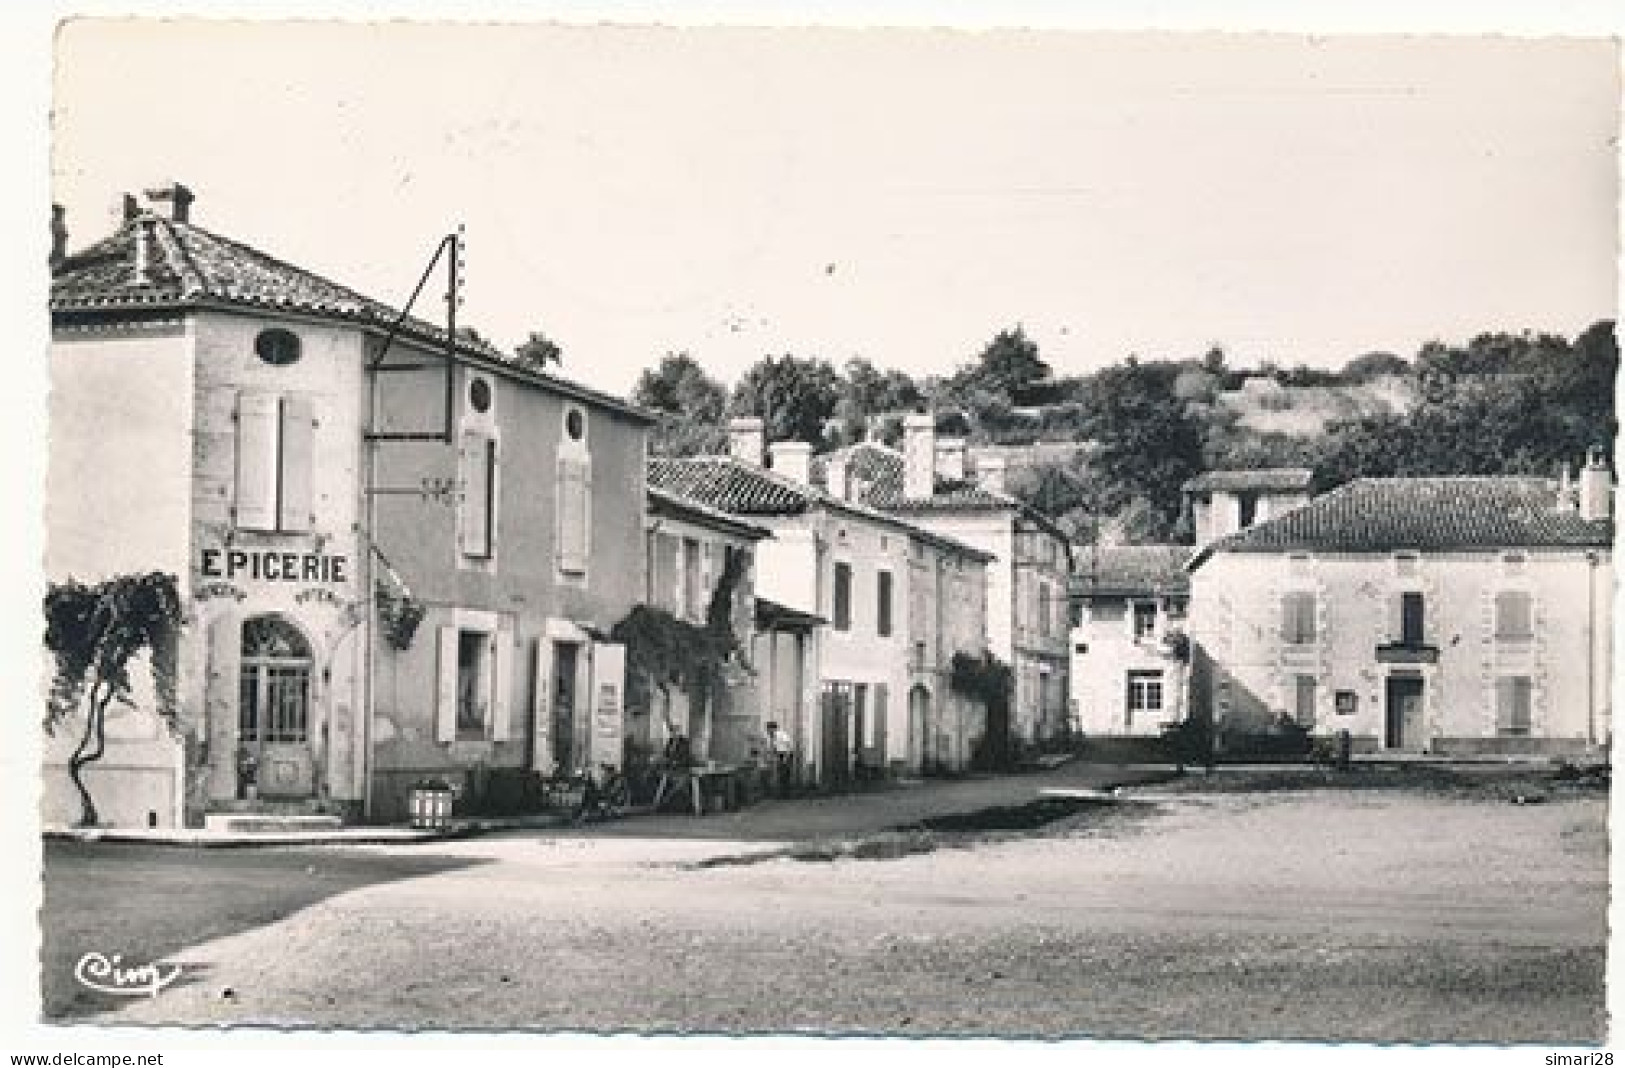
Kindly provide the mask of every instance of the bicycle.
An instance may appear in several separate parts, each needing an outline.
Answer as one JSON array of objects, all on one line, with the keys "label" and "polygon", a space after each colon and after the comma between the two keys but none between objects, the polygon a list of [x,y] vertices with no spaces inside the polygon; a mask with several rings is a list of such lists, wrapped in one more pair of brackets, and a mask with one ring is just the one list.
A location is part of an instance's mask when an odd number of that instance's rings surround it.
[{"label": "bicycle", "polygon": [[601,765],[598,774],[588,770],[581,774],[582,784],[581,795],[571,822],[578,826],[588,822],[611,819],[621,815],[630,805],[630,785],[626,776],[614,766],[606,763]]}]

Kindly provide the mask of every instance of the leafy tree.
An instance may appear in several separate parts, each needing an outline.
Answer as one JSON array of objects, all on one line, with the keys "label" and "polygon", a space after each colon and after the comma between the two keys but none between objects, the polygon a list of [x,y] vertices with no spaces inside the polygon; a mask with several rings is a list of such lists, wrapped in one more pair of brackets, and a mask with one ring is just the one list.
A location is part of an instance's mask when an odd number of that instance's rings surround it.
[{"label": "leafy tree", "polygon": [[1051,368],[1040,356],[1037,344],[1028,337],[1021,325],[1001,331],[984,348],[974,363],[953,376],[948,385],[953,393],[965,398],[979,390],[1001,395],[1010,404],[1024,403],[1035,385],[1050,378]]},{"label": "leafy tree", "polygon": [[1411,372],[1411,366],[1404,358],[1392,353],[1376,351],[1356,357],[1347,362],[1340,373],[1343,380],[1351,384],[1362,384],[1383,376],[1405,376]]},{"label": "leafy tree", "polygon": [[1181,515],[1183,483],[1203,468],[1204,425],[1173,392],[1173,383],[1180,370],[1177,364],[1157,362],[1141,363],[1133,359],[1104,369],[1092,376],[1087,396],[1087,437],[1097,445],[1088,465],[1097,486],[1097,504],[1100,514],[1115,514],[1139,498],[1146,500],[1151,518],[1135,527],[1153,540],[1171,536]]},{"label": "leafy tree", "polygon": [[1617,425],[1613,409],[1613,385],[1619,358],[1613,322],[1600,322],[1571,343],[1550,335],[1485,334],[1460,347],[1433,342],[1423,347],[1416,364],[1423,387],[1418,405],[1404,416],[1387,414],[1330,426],[1316,467],[1318,483],[1326,487],[1361,476],[1455,474],[1551,473],[1559,463],[1574,463],[1593,445],[1611,452]]},{"label": "leafy tree", "polygon": [[845,440],[849,442],[861,440],[869,431],[871,417],[915,408],[922,405],[924,397],[920,389],[906,373],[895,370],[880,371],[867,359],[855,356],[846,363],[836,411]]},{"label": "leafy tree", "polygon": [[701,365],[688,353],[666,353],[657,368],[643,370],[630,396],[634,403],[659,413],[661,417],[652,437],[651,448],[656,454],[682,456],[723,451],[727,436],[722,425],[728,397],[725,387],[707,374]]},{"label": "leafy tree", "polygon": [[528,369],[538,372],[544,372],[549,364],[562,365],[562,349],[544,333],[533,331],[526,340],[515,349],[515,362]]},{"label": "leafy tree", "polygon": [[49,734],[83,712],[85,719],[82,736],[69,759],[68,773],[81,799],[81,825],[94,827],[100,820],[82,772],[104,754],[106,711],[113,700],[132,705],[131,665],[143,651],[149,655],[159,716],[173,729],[176,716],[175,683],[176,643],[183,613],[175,576],[154,571],[146,574],[116,576],[93,586],[70,580],[49,585],[44,599],[45,645],[55,663],[43,724]]},{"label": "leafy tree", "polygon": [[809,442],[817,449],[825,444],[825,425],[835,413],[840,397],[840,378],[828,361],[817,358],[799,358],[789,354],[777,357],[766,356],[750,367],[734,388],[729,407],[735,415],[757,415],[764,419],[768,440],[793,440]]}]

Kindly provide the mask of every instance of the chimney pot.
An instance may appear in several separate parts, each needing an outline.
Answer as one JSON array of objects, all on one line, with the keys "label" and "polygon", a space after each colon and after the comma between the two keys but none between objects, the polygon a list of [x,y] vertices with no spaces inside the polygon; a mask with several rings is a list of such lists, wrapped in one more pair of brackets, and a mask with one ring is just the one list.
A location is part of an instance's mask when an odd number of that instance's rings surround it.
[{"label": "chimney pot", "polygon": [[941,438],[936,442],[935,471],[937,476],[946,480],[960,482],[966,479],[966,454],[967,444],[965,438]]},{"label": "chimney pot", "polygon": [[1582,519],[1592,521],[1609,519],[1611,512],[1612,494],[1610,473],[1601,450],[1594,448],[1588,451],[1586,462],[1579,476],[1579,512]]},{"label": "chimney pot", "polygon": [[761,418],[753,416],[731,418],[728,425],[729,451],[731,456],[741,461],[758,467],[762,466],[765,444],[765,424]]},{"label": "chimney pot", "polygon": [[122,197],[122,217],[124,222],[129,222],[137,218],[142,212],[138,199],[133,194],[125,193]]},{"label": "chimney pot", "polygon": [[145,194],[153,212],[159,212],[164,204],[169,204],[169,216],[174,222],[189,223],[189,209],[195,197],[189,188],[178,182],[172,182],[167,185],[147,190]]},{"label": "chimney pot", "polygon": [[50,267],[54,270],[66,259],[68,238],[68,232],[65,221],[65,208],[60,204],[53,204],[51,210],[51,243],[49,259]]},{"label": "chimney pot", "polygon": [[1005,489],[1006,462],[1003,456],[986,455],[980,457],[977,464],[977,481],[981,488],[992,493],[1003,493]]},{"label": "chimney pot", "polygon": [[848,457],[845,453],[838,452],[827,455],[825,468],[827,492],[832,496],[843,501],[851,500],[853,495],[849,477]]},{"label": "chimney pot", "polygon": [[811,445],[805,442],[793,441],[773,442],[770,448],[773,471],[780,476],[802,484],[809,484],[811,480]]}]

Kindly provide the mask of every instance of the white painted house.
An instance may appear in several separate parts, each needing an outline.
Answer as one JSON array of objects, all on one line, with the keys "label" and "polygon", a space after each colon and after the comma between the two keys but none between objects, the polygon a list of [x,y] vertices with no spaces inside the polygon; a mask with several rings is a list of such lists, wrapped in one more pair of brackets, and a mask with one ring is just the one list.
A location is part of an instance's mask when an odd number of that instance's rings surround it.
[{"label": "white painted house", "polygon": [[1212,717],[1222,748],[1226,734],[1259,730],[1287,718],[1323,737],[1347,731],[1357,751],[1453,753],[1580,752],[1604,745],[1611,733],[1612,495],[1609,471],[1598,455],[1591,456],[1575,488],[1565,481],[1524,477],[1359,478],[1295,509],[1202,548],[1191,562],[1192,714]]},{"label": "white painted house", "polygon": [[1092,546],[1079,550],[1071,589],[1076,620],[1072,630],[1072,690],[1075,725],[1085,737],[1158,737],[1165,725],[1184,719],[1188,658],[1185,630],[1189,598],[1189,577],[1184,567],[1194,550],[1187,545],[1146,545],[1142,546]]}]

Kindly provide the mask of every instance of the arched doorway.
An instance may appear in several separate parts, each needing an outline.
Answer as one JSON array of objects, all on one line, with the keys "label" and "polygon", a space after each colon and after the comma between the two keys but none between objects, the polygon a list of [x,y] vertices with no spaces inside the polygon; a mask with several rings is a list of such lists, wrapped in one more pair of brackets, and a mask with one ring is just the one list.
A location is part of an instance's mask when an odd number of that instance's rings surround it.
[{"label": "arched doorway", "polygon": [[241,624],[237,756],[239,798],[306,798],[313,792],[313,762],[310,754],[313,658],[309,642],[296,626],[280,615],[262,615],[248,618]]}]

